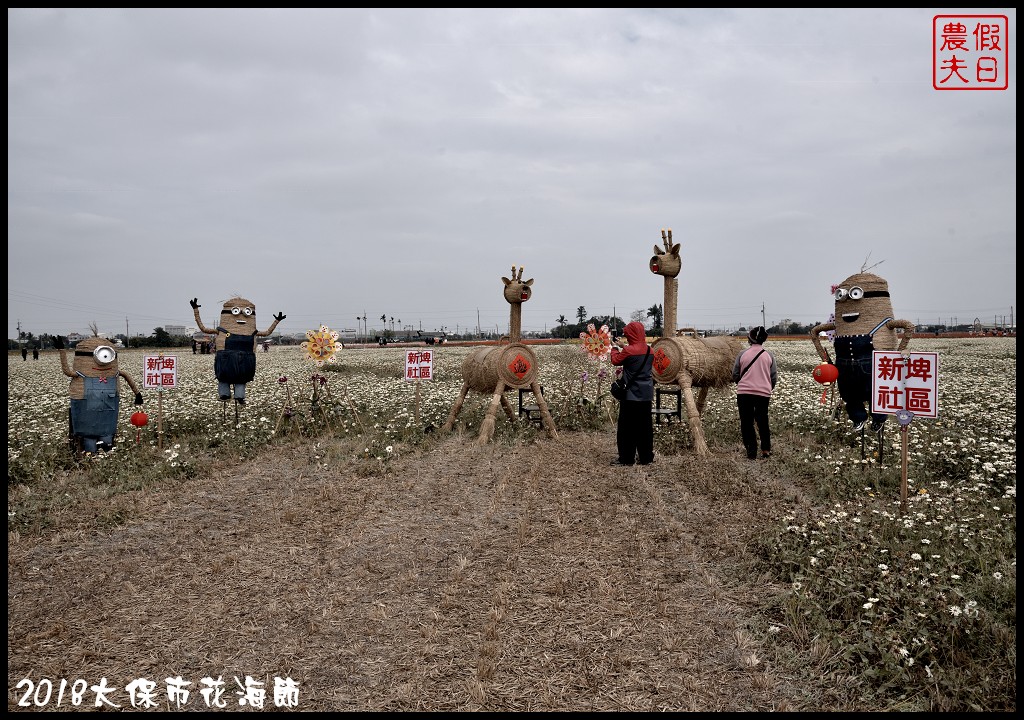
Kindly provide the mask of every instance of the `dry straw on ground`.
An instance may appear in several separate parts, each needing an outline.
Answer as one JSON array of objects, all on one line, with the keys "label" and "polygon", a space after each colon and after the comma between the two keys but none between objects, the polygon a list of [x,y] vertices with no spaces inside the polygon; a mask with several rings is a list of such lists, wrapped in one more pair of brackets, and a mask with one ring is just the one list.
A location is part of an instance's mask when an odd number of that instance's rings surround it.
[{"label": "dry straw on ground", "polygon": [[202,677],[257,678],[291,677],[300,684],[299,710],[497,711],[660,710],[757,711],[829,708],[828,688],[794,687],[761,642],[768,628],[760,612],[787,589],[748,572],[747,542],[756,526],[771,521],[803,496],[763,463],[752,465],[730,450],[703,461],[691,455],[660,457],[651,468],[610,468],[615,440],[611,432],[570,433],[518,447],[495,443],[481,448],[456,435],[440,442],[434,451],[395,458],[380,475],[366,477],[342,461],[322,464],[328,453],[298,443],[268,451],[260,460],[178,486],[127,498],[133,519],[117,529],[68,531],[41,540],[9,538],[8,709],[15,710],[13,689],[20,678],[82,678],[122,687],[139,676],[155,680],[181,676],[196,683],[188,709],[204,709],[196,687]]}]

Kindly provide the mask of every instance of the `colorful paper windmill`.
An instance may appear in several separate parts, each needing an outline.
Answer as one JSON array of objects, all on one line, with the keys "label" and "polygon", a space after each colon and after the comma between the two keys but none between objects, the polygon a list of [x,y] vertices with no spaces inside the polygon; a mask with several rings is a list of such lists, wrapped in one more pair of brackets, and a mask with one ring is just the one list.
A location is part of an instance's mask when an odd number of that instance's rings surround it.
[{"label": "colorful paper windmill", "polygon": [[306,331],[307,341],[300,344],[305,354],[305,359],[314,362],[319,366],[334,362],[336,358],[336,353],[342,349],[342,345],[338,339],[339,333],[330,330],[327,326],[321,325],[319,331]]},{"label": "colorful paper windmill", "polygon": [[598,330],[593,323],[587,325],[587,332],[580,333],[581,345],[582,349],[592,358],[596,360],[602,359],[610,353],[611,343],[611,336],[607,325],[602,325]]}]

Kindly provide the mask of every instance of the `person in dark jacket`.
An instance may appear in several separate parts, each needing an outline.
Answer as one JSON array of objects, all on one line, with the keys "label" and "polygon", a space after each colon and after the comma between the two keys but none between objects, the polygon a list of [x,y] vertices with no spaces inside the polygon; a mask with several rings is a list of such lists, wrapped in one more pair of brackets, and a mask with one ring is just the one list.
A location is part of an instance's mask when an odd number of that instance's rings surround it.
[{"label": "person in dark jacket", "polygon": [[622,366],[625,382],[629,384],[626,397],[620,403],[616,436],[618,456],[612,465],[631,466],[635,464],[648,465],[654,461],[652,406],[654,387],[652,372],[653,358],[646,340],[646,331],[641,323],[634,321],[625,325],[624,332],[628,344],[624,347],[612,346],[611,357],[612,366]]},{"label": "person in dark jacket", "polygon": [[761,458],[766,459],[771,456],[771,438],[768,411],[771,396],[778,380],[778,374],[775,360],[772,354],[763,347],[768,335],[763,325],[751,329],[748,335],[750,347],[737,356],[733,370],[733,381],[737,383],[737,401],[740,419],[741,436],[748,458],[752,460],[757,459],[758,435],[760,439]]}]

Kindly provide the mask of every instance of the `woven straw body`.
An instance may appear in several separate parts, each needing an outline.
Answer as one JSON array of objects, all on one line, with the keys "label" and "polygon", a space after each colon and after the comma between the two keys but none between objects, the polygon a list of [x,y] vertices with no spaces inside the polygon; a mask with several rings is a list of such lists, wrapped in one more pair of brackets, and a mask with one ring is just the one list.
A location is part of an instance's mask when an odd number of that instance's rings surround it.
[{"label": "woven straw body", "polygon": [[537,361],[533,351],[523,344],[515,342],[507,345],[489,346],[477,348],[464,359],[462,366],[462,377],[470,390],[487,394],[494,393],[500,380],[508,387],[529,387],[537,376]]},{"label": "woven straw body", "polygon": [[[866,334],[873,332],[872,341],[874,349],[890,351],[896,350],[902,338],[896,333],[896,328],[912,329],[912,324],[904,320],[896,320],[890,296],[865,297],[857,301],[849,297],[835,302],[835,335],[840,336],[850,336]],[[839,286],[848,290],[858,286],[866,293],[881,291],[887,293],[889,289],[887,281],[878,275],[861,272],[853,275],[843,281]],[[894,318],[887,325],[875,330],[876,326],[887,318]]]},{"label": "woven straw body", "polygon": [[732,371],[736,358],[744,348],[738,338],[728,337],[698,338],[687,336],[662,337],[651,346],[654,357],[653,375],[656,382],[666,384],[676,383],[681,371],[689,372],[693,387],[704,388],[725,388],[732,382]]}]

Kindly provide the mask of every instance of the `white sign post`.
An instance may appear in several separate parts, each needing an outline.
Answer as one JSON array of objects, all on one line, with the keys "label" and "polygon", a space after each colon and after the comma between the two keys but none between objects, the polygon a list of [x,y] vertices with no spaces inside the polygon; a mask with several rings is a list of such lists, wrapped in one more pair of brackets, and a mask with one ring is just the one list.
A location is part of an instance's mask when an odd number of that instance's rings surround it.
[{"label": "white sign post", "polygon": [[433,380],[433,350],[407,350],[406,354],[405,381],[416,381],[416,392],[414,414],[414,421],[419,425],[420,387],[419,380]]},{"label": "white sign post", "polygon": [[938,418],[938,385],[939,361],[937,353],[911,353],[905,358],[902,353],[891,351],[873,351],[872,368],[871,412],[877,414],[895,414],[901,430],[902,451],[901,510],[906,511],[907,494],[908,428],[910,423],[915,417]]},{"label": "white sign post", "polygon": [[148,355],[144,356],[143,387],[147,389],[158,389],[158,449],[162,449],[162,398],[164,389],[176,389],[177,371],[177,357],[173,355],[166,356],[162,354],[155,356]]}]

